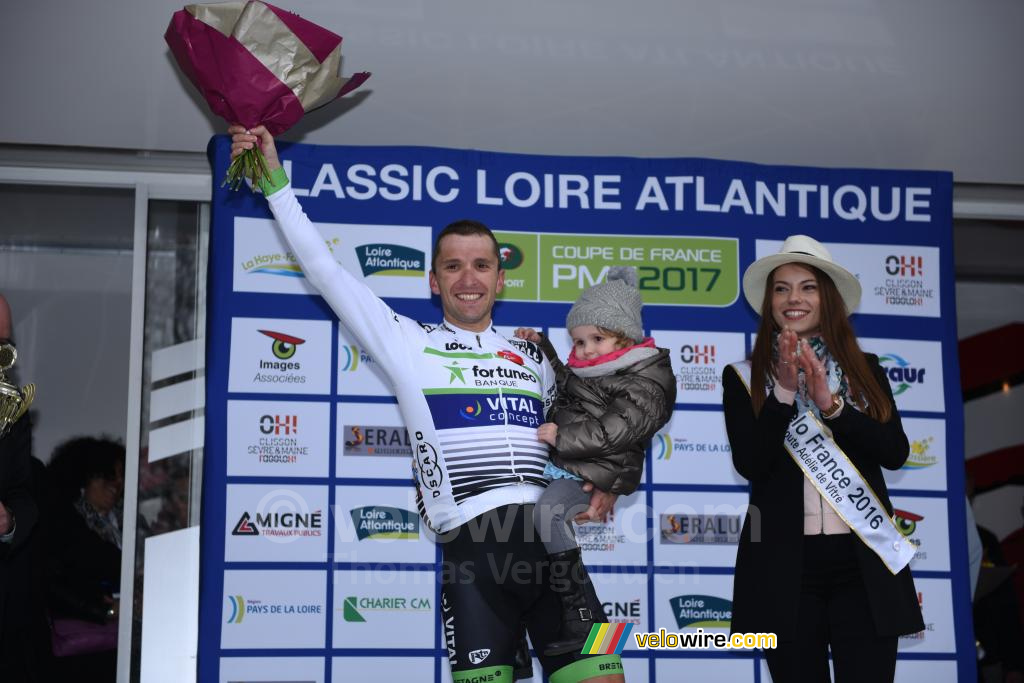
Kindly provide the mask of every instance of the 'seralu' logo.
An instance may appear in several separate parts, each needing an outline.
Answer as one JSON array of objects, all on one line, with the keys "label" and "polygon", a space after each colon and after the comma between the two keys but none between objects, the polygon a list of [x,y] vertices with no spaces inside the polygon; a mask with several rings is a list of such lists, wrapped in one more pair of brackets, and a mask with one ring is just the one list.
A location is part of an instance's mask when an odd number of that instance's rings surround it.
[{"label": "'seralu' logo", "polygon": [[738,515],[705,515],[661,514],[661,544],[701,544],[705,545],[738,544],[742,528],[742,518]]}]

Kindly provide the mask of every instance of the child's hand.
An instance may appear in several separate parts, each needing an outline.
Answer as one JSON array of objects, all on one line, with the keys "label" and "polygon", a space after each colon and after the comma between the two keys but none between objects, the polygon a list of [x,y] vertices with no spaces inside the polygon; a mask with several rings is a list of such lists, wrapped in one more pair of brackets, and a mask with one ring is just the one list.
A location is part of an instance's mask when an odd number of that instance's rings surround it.
[{"label": "child's hand", "polygon": [[537,430],[537,436],[538,440],[546,443],[552,446],[556,446],[557,424],[553,423],[543,423]]},{"label": "child's hand", "polygon": [[516,329],[514,333],[516,337],[522,339],[536,343],[540,342],[541,338],[538,332],[532,328],[521,327]]}]

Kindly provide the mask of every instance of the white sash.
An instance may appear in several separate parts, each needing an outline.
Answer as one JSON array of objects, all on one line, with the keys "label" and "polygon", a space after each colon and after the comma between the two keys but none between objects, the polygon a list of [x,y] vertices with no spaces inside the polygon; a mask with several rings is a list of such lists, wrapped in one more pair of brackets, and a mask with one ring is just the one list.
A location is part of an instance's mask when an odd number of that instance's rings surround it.
[{"label": "white sash", "polygon": [[[830,432],[811,411],[805,411],[790,422],[784,441],[785,448],[799,468],[822,497],[870,549],[876,553],[891,572],[896,574],[909,564],[917,548],[903,537],[877,496],[849,458],[833,440]],[[751,392],[751,366],[748,360],[730,365],[745,383],[747,390]]]}]

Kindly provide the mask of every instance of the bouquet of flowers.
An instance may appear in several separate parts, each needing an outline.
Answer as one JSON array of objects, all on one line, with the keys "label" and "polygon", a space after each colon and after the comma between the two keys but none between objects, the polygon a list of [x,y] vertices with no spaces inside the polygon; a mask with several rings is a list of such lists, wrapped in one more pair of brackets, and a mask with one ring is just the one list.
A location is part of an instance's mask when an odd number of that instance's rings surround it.
[{"label": "bouquet of flowers", "polygon": [[[305,113],[324,105],[355,89],[371,75],[367,72],[360,72],[347,79],[339,77],[342,37],[296,15],[259,0],[190,5],[174,13],[164,37],[181,69],[206,100],[213,112],[233,124],[238,123],[248,128],[263,124],[275,137],[297,123]],[[255,147],[236,158],[230,165],[224,183],[236,189],[244,178],[249,178],[256,188],[262,176],[269,175],[261,152]]]}]

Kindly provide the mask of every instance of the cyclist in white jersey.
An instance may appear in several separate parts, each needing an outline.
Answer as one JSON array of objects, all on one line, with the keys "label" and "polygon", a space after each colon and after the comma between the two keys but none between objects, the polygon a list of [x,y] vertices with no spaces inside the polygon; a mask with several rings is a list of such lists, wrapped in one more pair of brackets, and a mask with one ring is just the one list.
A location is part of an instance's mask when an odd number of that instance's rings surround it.
[{"label": "cyclist in white jersey", "polygon": [[[560,602],[547,585],[548,564],[543,545],[533,536],[533,506],[543,489],[547,447],[536,438],[555,391],[553,370],[534,343],[502,337],[492,326],[491,311],[504,282],[495,238],[485,226],[474,221],[460,221],[444,228],[435,245],[429,279],[432,292],[440,297],[445,320],[437,325],[426,325],[397,314],[358,279],[342,268],[298,203],[278,158],[272,136],[261,126],[248,131],[232,125],[232,157],[259,143],[272,174],[262,189],[283,232],[311,284],[319,291],[346,329],[369,351],[390,381],[414,446],[414,471],[421,515],[443,543],[442,617],[454,683],[511,679],[513,656],[520,623],[525,623],[551,683],[612,683],[624,681],[618,655],[543,655],[544,646],[558,637]],[[616,496],[594,489],[587,517],[602,520],[614,503]],[[596,622],[607,621],[591,587],[589,601]]]}]

